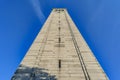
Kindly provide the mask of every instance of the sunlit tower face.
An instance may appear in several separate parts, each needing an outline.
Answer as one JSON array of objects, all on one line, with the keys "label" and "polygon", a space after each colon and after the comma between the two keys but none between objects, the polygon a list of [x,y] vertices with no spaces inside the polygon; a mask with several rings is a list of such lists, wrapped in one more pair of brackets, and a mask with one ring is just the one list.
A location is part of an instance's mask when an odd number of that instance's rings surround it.
[{"label": "sunlit tower face", "polygon": [[81,34],[78,30],[76,26],[70,17],[66,9],[60,8],[56,8],[52,10],[52,11],[44,25],[42,29],[39,33],[28,51],[17,70],[12,78],[12,80],[108,80],[107,76],[106,75],[99,64],[95,57],[83,38]]}]

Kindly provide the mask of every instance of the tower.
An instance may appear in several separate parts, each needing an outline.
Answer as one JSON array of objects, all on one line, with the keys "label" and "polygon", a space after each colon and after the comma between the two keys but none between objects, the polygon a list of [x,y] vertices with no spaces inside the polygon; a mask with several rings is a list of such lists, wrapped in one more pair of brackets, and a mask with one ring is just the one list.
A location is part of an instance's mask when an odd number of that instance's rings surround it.
[{"label": "tower", "polygon": [[16,71],[11,80],[108,80],[107,76],[106,75],[99,64],[97,60],[90,49],[75,25],[69,15],[66,9],[62,8],[56,8],[54,9],[53,9],[47,20],[31,46],[24,58]]}]

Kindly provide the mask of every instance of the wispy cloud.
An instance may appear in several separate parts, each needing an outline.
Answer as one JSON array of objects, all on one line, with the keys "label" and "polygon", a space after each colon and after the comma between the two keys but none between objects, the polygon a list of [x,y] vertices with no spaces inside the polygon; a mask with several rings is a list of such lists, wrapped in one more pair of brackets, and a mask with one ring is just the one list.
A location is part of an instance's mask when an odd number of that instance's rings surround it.
[{"label": "wispy cloud", "polygon": [[30,0],[31,3],[36,13],[36,14],[40,20],[41,23],[43,24],[45,20],[45,17],[41,9],[40,2],[39,0]]}]

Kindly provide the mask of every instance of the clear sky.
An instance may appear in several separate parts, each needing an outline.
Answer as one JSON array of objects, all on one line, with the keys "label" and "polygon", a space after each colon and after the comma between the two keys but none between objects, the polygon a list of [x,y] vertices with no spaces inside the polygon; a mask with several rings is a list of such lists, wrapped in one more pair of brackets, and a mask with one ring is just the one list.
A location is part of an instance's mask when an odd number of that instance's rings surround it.
[{"label": "clear sky", "polygon": [[47,18],[51,10],[55,7],[60,7],[67,8],[68,11],[73,20],[78,27],[78,28],[81,32],[83,36],[94,53],[94,54],[105,71],[110,79],[111,80],[120,80],[119,73],[120,75],[120,0],[0,0],[0,80],[10,80],[14,72],[20,63],[36,36],[40,30],[44,22]]}]

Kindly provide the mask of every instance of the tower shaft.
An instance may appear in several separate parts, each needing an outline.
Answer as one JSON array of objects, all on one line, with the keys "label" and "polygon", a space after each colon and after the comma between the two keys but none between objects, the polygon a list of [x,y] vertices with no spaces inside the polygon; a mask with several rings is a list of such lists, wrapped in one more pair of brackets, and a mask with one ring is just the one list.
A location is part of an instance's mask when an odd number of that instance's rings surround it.
[{"label": "tower shaft", "polygon": [[54,9],[53,10],[49,16],[43,27],[39,33],[28,51],[17,70],[12,78],[12,80],[108,80],[107,76],[106,75],[99,64],[97,60],[90,49],[87,44],[83,38],[81,34],[78,30],[76,26],[70,17],[66,9],[59,8],[57,9],[58,8]]}]

